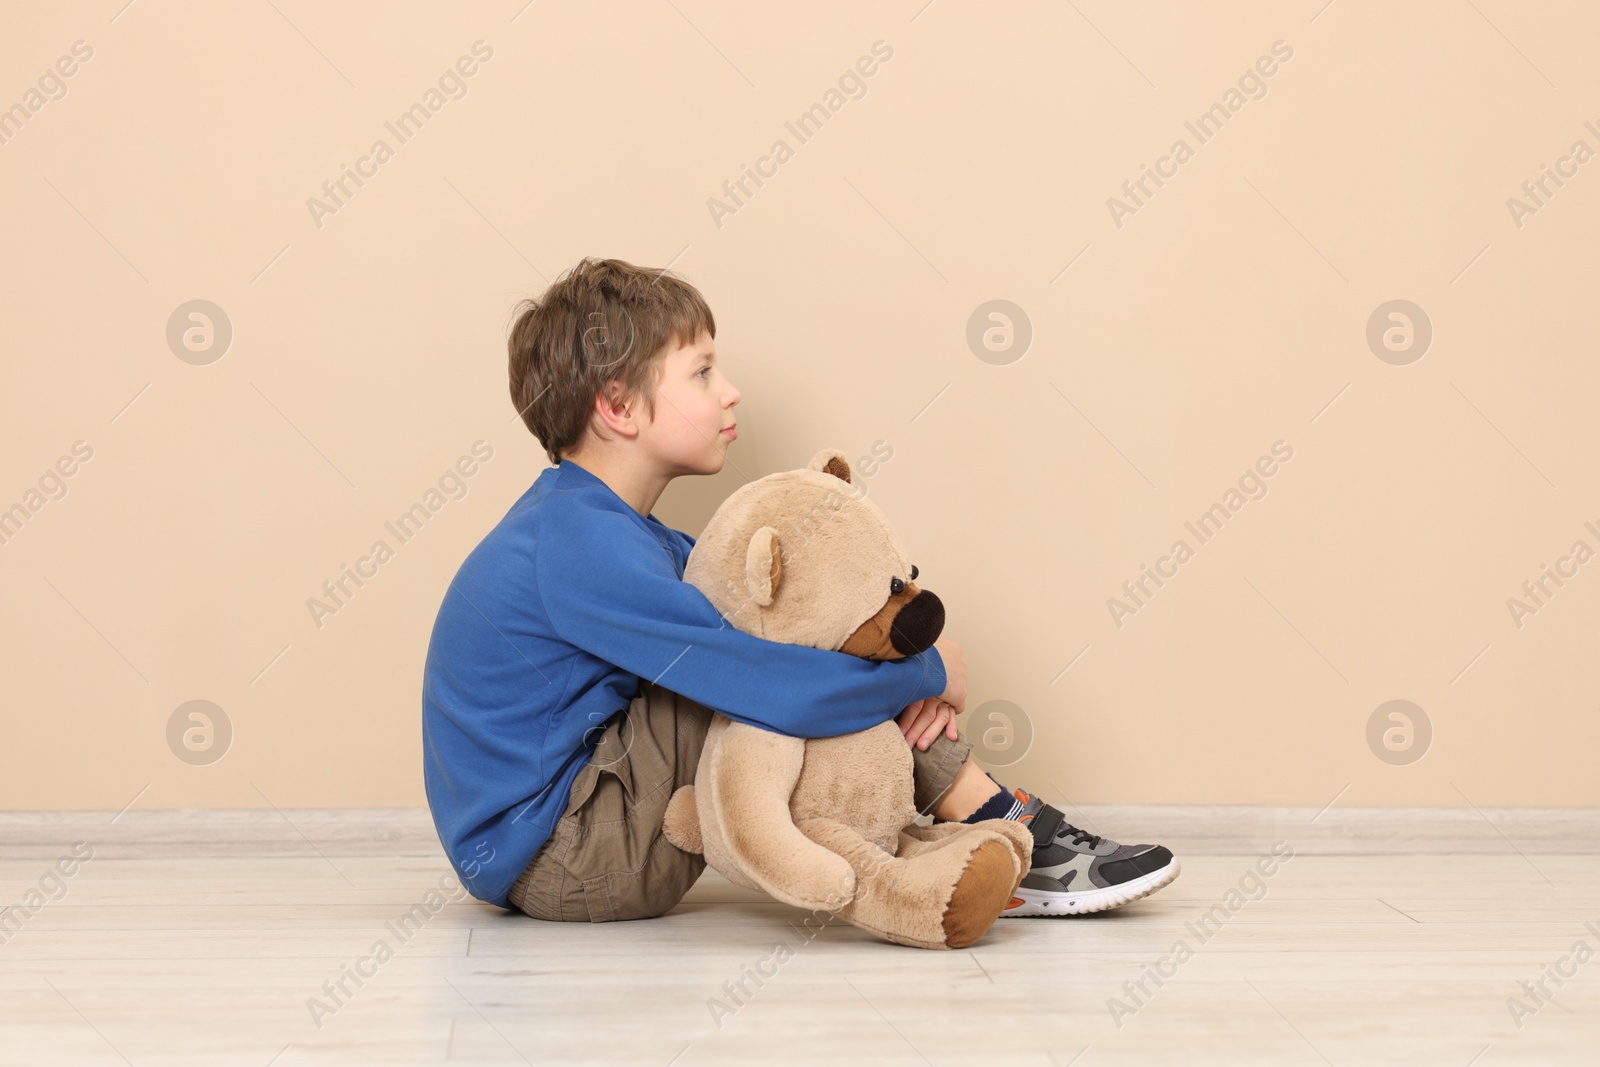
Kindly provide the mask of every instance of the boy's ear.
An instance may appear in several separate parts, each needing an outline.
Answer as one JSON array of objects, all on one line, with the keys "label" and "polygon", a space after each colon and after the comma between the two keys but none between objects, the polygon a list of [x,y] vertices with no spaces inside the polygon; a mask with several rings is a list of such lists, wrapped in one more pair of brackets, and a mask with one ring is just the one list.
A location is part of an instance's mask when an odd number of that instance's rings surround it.
[{"label": "boy's ear", "polygon": [[591,421],[598,420],[600,426],[613,432],[624,432],[620,426],[612,425],[612,420],[620,420],[625,410],[631,407],[635,423],[642,423],[643,403],[639,398],[626,395],[622,384],[619,380],[611,379],[606,382],[604,389],[596,392]]},{"label": "boy's ear", "polygon": [[771,526],[763,526],[754,533],[747,547],[745,573],[746,588],[752,600],[760,606],[765,607],[772,604],[781,579],[781,555],[778,531]]}]

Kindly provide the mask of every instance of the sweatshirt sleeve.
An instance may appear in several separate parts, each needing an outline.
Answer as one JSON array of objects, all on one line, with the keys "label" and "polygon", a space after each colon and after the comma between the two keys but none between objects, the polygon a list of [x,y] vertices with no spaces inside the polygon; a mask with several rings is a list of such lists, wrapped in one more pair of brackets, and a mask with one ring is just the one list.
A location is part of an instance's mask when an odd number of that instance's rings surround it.
[{"label": "sweatshirt sleeve", "polygon": [[669,552],[624,515],[601,515],[594,529],[562,531],[557,523],[535,550],[534,567],[538,594],[553,629],[561,639],[598,658],[712,708],[732,719],[796,737],[827,737],[866,729],[896,716],[908,703],[941,694],[947,685],[944,663],[935,648],[899,661],[873,662],[840,652],[769,641],[742,632],[726,621],[699,589],[681,579]]}]

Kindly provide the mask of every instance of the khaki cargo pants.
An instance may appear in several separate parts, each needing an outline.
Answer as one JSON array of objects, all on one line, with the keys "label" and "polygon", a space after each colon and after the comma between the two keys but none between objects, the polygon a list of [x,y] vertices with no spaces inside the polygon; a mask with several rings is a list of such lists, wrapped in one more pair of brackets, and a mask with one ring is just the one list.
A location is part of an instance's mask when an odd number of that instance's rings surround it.
[{"label": "khaki cargo pants", "polygon": [[[703,705],[645,680],[640,693],[623,712],[609,720],[591,759],[574,780],[568,804],[553,833],[508,892],[511,905],[534,918],[556,921],[600,922],[660,916],[676,906],[706,867],[702,856],[682,852],[666,839],[662,827],[666,807],[677,788],[692,783],[713,712]],[[972,746],[964,737],[954,742],[942,733],[925,752],[912,747],[917,811],[927,813],[953,782]]]}]

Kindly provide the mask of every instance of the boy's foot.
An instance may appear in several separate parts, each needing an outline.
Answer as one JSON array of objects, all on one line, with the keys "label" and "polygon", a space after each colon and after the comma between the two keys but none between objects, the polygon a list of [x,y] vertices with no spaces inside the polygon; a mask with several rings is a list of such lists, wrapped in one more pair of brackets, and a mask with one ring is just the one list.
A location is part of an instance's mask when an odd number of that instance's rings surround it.
[{"label": "boy's foot", "polygon": [[1012,795],[1021,807],[1018,818],[1031,828],[1035,842],[1032,866],[1001,915],[1014,917],[1075,915],[1110,910],[1148,895],[1171,883],[1180,873],[1180,864],[1166,847],[1151,844],[1123,845],[1080,829],[1066,821],[1061,811],[1019,788]]}]

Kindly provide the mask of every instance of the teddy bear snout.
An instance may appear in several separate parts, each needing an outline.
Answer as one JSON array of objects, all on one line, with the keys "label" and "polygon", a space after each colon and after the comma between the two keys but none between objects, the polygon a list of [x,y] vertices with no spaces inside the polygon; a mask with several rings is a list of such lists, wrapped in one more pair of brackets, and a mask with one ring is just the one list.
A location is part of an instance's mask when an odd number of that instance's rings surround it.
[{"label": "teddy bear snout", "polygon": [[891,644],[896,651],[906,656],[917,654],[933,646],[942,631],[945,619],[945,613],[942,603],[936,595],[923,589],[905,605],[896,616],[891,626]]}]

